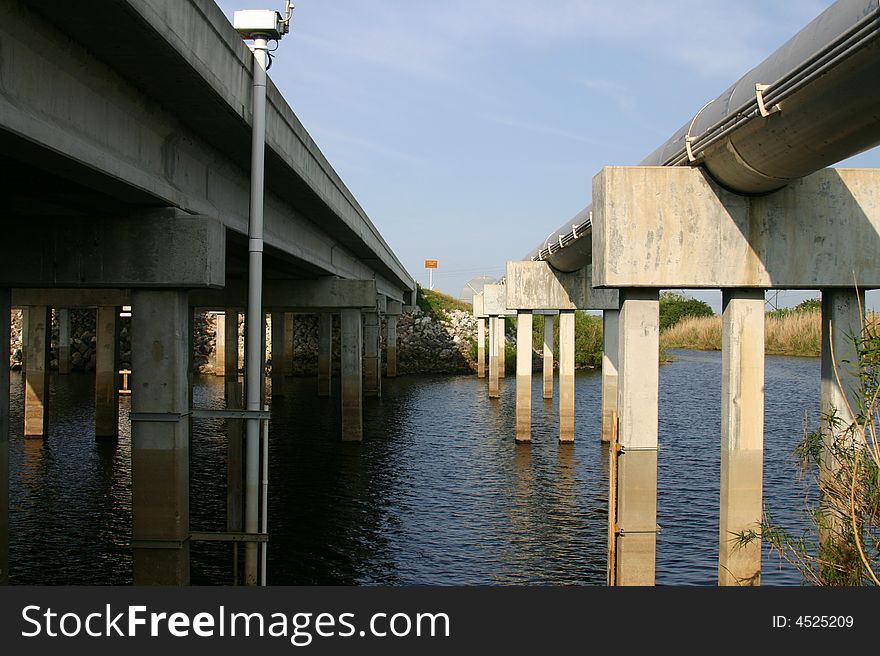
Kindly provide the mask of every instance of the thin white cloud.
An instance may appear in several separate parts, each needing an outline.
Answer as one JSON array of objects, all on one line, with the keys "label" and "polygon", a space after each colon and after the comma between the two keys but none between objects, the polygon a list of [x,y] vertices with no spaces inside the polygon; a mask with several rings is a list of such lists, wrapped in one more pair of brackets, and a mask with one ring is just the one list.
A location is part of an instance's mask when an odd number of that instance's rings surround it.
[{"label": "thin white cloud", "polygon": [[594,94],[600,97],[611,100],[621,111],[630,114],[634,113],[636,109],[636,96],[634,91],[629,87],[621,83],[603,79],[583,79],[580,83]]},{"label": "thin white cloud", "polygon": [[484,115],[480,117],[488,121],[511,128],[557,137],[566,140],[572,140],[591,145],[600,145],[602,142],[592,138],[548,125],[499,116]]},{"label": "thin white cloud", "polygon": [[[665,59],[683,65],[684,71],[703,76],[739,76],[768,54],[768,44],[778,44],[785,35],[779,21],[780,13],[791,22],[792,33],[822,10],[829,2],[779,3],[768,2],[760,6],[719,0],[633,0],[624,4],[598,0],[556,0],[550,3],[538,3],[533,0],[445,0],[441,2],[417,2],[398,0],[371,2],[339,0],[321,10],[333,12],[326,26],[332,26],[332,33],[313,32],[314,26],[304,27],[297,36],[330,57],[355,60],[422,78],[453,81],[482,58],[491,57],[494,45],[516,43],[525,48],[557,48],[571,41],[596,43],[596,60],[614,57],[614,49],[625,49],[637,56]],[[301,0],[298,12],[305,18],[312,0]]]},{"label": "thin white cloud", "polygon": [[308,129],[316,137],[316,141],[332,144],[332,142],[340,143],[374,155],[378,155],[393,159],[408,165],[428,166],[430,160],[414,154],[410,151],[401,151],[382,143],[323,127],[313,125]]}]

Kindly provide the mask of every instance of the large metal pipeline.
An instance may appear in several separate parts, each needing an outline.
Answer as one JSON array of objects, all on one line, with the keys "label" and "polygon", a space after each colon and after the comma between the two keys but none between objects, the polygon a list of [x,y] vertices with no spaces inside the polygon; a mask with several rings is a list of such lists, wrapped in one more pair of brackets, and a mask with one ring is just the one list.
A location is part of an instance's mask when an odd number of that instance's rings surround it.
[{"label": "large metal pipeline", "polygon": [[[879,144],[880,137],[880,0],[838,0],[756,68],[694,114],[671,138],[640,163],[645,166],[702,166],[720,185],[740,194],[762,194],[781,188],[792,181]],[[547,260],[555,269],[572,272],[591,262],[591,206],[586,207],[525,258]]]}]

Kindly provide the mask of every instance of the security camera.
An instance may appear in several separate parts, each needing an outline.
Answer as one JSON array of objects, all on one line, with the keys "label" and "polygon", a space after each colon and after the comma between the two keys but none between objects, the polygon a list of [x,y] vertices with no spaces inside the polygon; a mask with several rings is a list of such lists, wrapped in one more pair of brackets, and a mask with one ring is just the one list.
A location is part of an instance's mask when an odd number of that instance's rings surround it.
[{"label": "security camera", "polygon": [[242,10],[234,12],[233,26],[244,39],[252,39],[259,36],[269,39],[280,39],[287,31],[288,24],[276,10]]}]

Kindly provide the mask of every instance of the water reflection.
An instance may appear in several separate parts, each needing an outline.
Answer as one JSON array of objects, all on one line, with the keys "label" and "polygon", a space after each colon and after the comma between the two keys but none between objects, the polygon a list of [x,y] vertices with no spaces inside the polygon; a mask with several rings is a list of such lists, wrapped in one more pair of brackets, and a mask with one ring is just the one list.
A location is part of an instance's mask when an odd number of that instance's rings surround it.
[{"label": "water reflection", "polygon": [[[365,443],[344,445],[339,439],[338,397],[319,399],[312,379],[289,379],[288,396],[274,401],[270,451],[269,582],[275,584],[605,584],[608,448],[600,443],[600,376],[593,370],[576,375],[576,443],[558,443],[557,401],[542,401],[540,375],[534,378],[532,445],[514,445],[514,380],[502,379],[500,400],[488,402],[484,380],[472,376],[408,377],[383,381],[383,399],[365,401]],[[96,442],[93,435],[93,382],[85,373],[52,378],[52,433],[46,441],[21,438],[21,377],[13,371],[10,455],[11,481],[11,578],[14,583],[130,583],[130,437],[124,430],[118,441]],[[720,355],[681,353],[681,360],[661,368],[660,442],[658,484],[657,582],[663,584],[713,584],[717,578],[720,451]],[[770,357],[767,361],[764,486],[766,503],[789,528],[803,527],[804,484],[796,478],[788,455],[799,437],[803,411],[818,413],[818,360]],[[194,530],[225,529],[226,438],[222,421],[200,420],[194,422],[191,452],[191,524]],[[231,547],[221,544],[194,544],[192,550],[193,583],[229,583]],[[199,407],[222,407],[223,378],[197,377],[193,403]],[[799,575],[765,554],[764,584],[799,583]],[[127,399],[120,414],[127,419]]]}]

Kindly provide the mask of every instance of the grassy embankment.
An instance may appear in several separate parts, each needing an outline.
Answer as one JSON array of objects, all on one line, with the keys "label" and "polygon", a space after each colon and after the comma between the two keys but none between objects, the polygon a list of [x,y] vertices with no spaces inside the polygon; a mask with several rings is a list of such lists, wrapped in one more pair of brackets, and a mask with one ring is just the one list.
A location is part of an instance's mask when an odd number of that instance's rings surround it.
[{"label": "grassy embankment", "polygon": [[426,313],[443,319],[448,311],[459,310],[471,312],[472,308],[471,304],[461,301],[450,296],[436,291],[424,289],[420,287],[417,294],[417,304],[420,309]]}]

